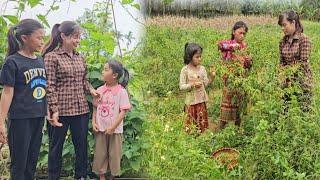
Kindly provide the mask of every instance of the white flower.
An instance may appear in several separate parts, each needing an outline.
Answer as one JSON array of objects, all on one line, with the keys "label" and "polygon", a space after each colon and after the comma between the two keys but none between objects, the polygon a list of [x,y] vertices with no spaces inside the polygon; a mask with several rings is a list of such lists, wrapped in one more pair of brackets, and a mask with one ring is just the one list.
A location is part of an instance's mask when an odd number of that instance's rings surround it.
[{"label": "white flower", "polygon": [[169,127],[171,127],[167,124],[166,123],[164,131],[167,132],[169,131]]}]

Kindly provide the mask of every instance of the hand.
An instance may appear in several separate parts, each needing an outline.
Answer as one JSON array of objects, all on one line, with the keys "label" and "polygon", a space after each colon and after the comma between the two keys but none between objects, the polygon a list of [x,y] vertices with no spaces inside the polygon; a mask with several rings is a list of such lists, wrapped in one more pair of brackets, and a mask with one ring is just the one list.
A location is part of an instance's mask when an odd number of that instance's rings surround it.
[{"label": "hand", "polygon": [[0,143],[5,144],[7,143],[7,130],[5,126],[6,125],[0,125]]},{"label": "hand", "polygon": [[50,116],[48,120],[51,125],[55,127],[62,127],[63,125],[63,124],[59,122],[59,114],[60,113],[57,112],[53,113],[51,119]]},{"label": "hand", "polygon": [[98,126],[95,121],[96,120],[92,120],[92,127],[94,132],[98,132],[99,130],[98,131]]},{"label": "hand", "polygon": [[203,83],[201,82],[196,82],[192,85],[196,88],[201,88],[203,85]]},{"label": "hand", "polygon": [[106,136],[108,133],[109,135],[113,134],[115,130],[111,128],[107,128],[105,132]]},{"label": "hand", "polygon": [[97,90],[93,89],[91,91],[90,89],[90,94],[95,98],[99,98],[100,96],[100,95]]},{"label": "hand", "polygon": [[48,120],[51,120],[52,116],[51,118],[51,113],[49,109],[47,109],[47,115],[44,117]]},{"label": "hand", "polygon": [[213,79],[216,75],[216,72],[215,71],[211,71],[210,75]]},{"label": "hand", "polygon": [[235,44],[232,44],[233,49],[239,50],[240,49],[240,45],[237,43],[233,43]]}]

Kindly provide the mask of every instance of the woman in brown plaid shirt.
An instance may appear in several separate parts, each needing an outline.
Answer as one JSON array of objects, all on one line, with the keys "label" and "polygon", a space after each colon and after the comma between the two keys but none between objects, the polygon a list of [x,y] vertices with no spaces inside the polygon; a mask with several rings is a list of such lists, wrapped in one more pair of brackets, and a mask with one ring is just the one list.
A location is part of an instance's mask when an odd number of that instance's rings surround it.
[{"label": "woman in brown plaid shirt", "polygon": [[79,44],[80,40],[81,29],[75,22],[69,21],[65,21],[60,24],[57,24],[53,27],[50,41],[46,47],[43,54],[47,75],[47,93],[49,113],[50,115],[48,126],[49,142],[49,154],[48,158],[49,178],[51,180],[56,180],[60,178],[62,159],[61,159],[64,141],[68,130],[70,126],[76,157],[75,168],[75,179],[86,178],[87,174],[87,141],[89,114],[89,107],[85,95],[90,93],[94,96],[98,96],[98,95],[86,78],[87,72],[87,67],[84,58],[75,50]]},{"label": "woman in brown plaid shirt", "polygon": [[[280,66],[284,68],[290,66],[296,65],[300,65],[299,71],[300,71],[302,75],[298,75],[299,73],[294,74],[294,77],[287,77],[283,87],[288,87],[289,82],[293,82],[297,81],[299,83],[302,90],[302,93],[295,92],[294,94],[297,95],[302,110],[305,112],[309,111],[309,107],[311,103],[312,91],[312,75],[309,62],[309,58],[311,50],[311,43],[309,39],[303,32],[303,27],[300,21],[299,16],[296,12],[291,10],[283,13],[279,16],[278,24],[281,26],[283,31],[285,35],[281,41],[279,46],[280,52]],[[290,95],[286,94],[284,98],[287,103],[291,100]]]}]

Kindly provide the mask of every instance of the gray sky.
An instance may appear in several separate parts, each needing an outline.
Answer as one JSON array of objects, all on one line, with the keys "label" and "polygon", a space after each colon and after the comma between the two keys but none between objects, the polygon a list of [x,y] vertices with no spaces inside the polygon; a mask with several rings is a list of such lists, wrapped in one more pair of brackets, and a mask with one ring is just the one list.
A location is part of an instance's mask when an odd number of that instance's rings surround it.
[{"label": "gray sky", "polygon": [[[48,16],[47,19],[51,27],[55,24],[61,22],[65,20],[75,20],[84,13],[86,8],[92,9],[95,2],[100,2],[103,0],[76,0],[76,2],[72,2],[66,1],[58,4],[60,8],[56,11],[51,12]],[[135,40],[133,40],[132,45],[128,48],[131,49],[140,41],[140,37],[144,35],[144,27],[133,19],[119,3],[120,0],[113,0],[115,3],[115,14],[117,26],[118,30],[123,34],[127,34],[131,31]],[[51,4],[53,0],[42,0],[44,6],[40,6],[32,9],[28,8],[26,10],[22,15],[22,19],[27,18],[36,18],[37,14],[45,13],[48,8]],[[132,6],[127,6],[127,8],[133,16],[139,18],[139,21],[143,22],[143,18],[142,13],[135,8],[131,7]],[[6,11],[0,13],[7,14],[11,14],[15,13],[14,7],[15,5],[14,3],[9,1]],[[0,0],[0,9],[4,8],[5,4],[4,0]],[[121,49],[125,47],[126,42],[121,42]],[[47,28],[47,33],[51,32]]]}]

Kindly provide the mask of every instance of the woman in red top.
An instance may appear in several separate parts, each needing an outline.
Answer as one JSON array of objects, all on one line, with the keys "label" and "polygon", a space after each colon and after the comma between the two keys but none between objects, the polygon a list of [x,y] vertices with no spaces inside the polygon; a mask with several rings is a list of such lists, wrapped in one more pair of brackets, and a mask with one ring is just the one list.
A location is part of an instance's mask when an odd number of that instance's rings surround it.
[{"label": "woman in red top", "polygon": [[[247,26],[244,22],[240,21],[236,22],[232,30],[231,39],[229,40],[223,40],[218,43],[218,47],[221,53],[222,57],[222,61],[227,64],[231,62],[232,63],[239,63],[243,68],[248,69],[251,67],[251,57],[244,55],[237,55],[235,52],[239,50],[244,50],[248,47],[245,41],[245,36],[248,30]],[[221,109],[220,122],[219,127],[222,128],[230,121],[235,122],[236,125],[240,126],[240,115],[239,106],[243,97],[242,97],[240,92],[236,89],[229,87],[230,82],[230,78],[228,78],[228,74],[224,74],[223,79],[224,84],[222,100],[221,105]],[[233,72],[231,68],[228,68],[229,72]]]}]

